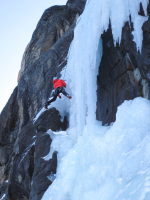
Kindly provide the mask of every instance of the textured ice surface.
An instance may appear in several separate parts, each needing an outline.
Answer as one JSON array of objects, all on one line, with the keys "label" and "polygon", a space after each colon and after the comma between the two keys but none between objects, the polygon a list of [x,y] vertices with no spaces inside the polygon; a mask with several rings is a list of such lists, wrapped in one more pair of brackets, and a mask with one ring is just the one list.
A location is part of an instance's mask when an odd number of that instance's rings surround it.
[{"label": "textured ice surface", "polygon": [[50,159],[53,151],[58,151],[58,164],[56,177],[52,184],[45,193],[42,200],[126,200],[150,200],[150,161],[149,157],[150,151],[150,102],[142,98],[137,98],[131,101],[126,101],[118,108],[116,120],[111,126],[102,126],[100,122],[97,122],[95,114],[96,110],[96,101],[97,73],[102,54],[101,35],[108,28],[109,20],[111,21],[114,43],[121,41],[122,28],[125,22],[128,21],[130,15],[134,26],[134,30],[133,35],[138,49],[141,49],[143,35],[141,28],[142,24],[147,18],[138,15],[140,1],[141,2],[146,14],[147,0],[112,0],[88,0],[84,11],[78,20],[74,35],[74,39],[69,49],[66,77],[73,95],[70,107],[70,115],[69,128],[65,134],[54,134],[50,152],[45,159]]}]

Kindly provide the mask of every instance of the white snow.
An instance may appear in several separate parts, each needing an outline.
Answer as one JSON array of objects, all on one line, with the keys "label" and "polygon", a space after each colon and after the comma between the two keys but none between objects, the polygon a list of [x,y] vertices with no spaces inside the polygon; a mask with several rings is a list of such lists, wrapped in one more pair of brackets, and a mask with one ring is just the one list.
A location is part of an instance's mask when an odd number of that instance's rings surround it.
[{"label": "white snow", "polygon": [[149,157],[150,151],[150,117],[149,119],[150,111],[150,103],[147,99],[137,98],[131,101],[125,101],[118,109],[116,122],[111,127],[104,127],[97,124],[89,124],[84,127],[83,135],[78,138],[75,144],[68,146],[68,140],[72,141],[67,135],[65,143],[65,136],[61,136],[54,139],[52,144],[54,152],[56,149],[59,153],[59,159],[56,178],[43,197],[42,200],[75,200],[79,199],[86,200],[111,200],[109,199],[118,200],[148,200],[150,193],[150,161]]},{"label": "white snow", "polygon": [[36,137],[36,136],[31,137],[33,138],[33,142],[25,149],[22,155],[22,157],[19,163],[19,165],[20,165],[22,161],[23,161],[30,151],[33,146],[35,145]]},{"label": "white snow", "polygon": [[142,32],[141,27],[143,23],[147,18],[138,15],[139,7],[139,3],[142,2],[146,15],[147,0],[113,0],[88,0],[84,12],[78,20],[74,35],[74,39],[69,49],[66,77],[67,81],[69,82],[73,97],[70,106],[70,115],[69,128],[66,132],[54,133],[50,130],[47,132],[53,139],[50,152],[44,159],[46,160],[51,159],[53,151],[58,151],[58,161],[57,172],[55,179],[49,175],[53,182],[44,194],[42,200],[126,200],[150,200],[150,161],[149,157],[150,151],[150,101],[140,97],[129,101],[125,101],[118,109],[115,122],[109,126],[102,126],[100,122],[96,121],[96,89],[97,73],[102,54],[101,35],[108,28],[109,20],[111,21],[114,43],[121,41],[122,28],[125,22],[129,20],[130,14],[135,29],[133,33],[137,48],[141,51],[142,39]]},{"label": "white snow", "polygon": [[35,123],[39,117],[40,117],[43,112],[47,110],[43,107],[43,108],[40,109],[40,110],[33,119],[33,123]]},{"label": "white snow", "polygon": [[59,153],[58,157],[62,158],[66,153],[68,150],[69,149],[73,146],[74,142],[71,135],[70,134],[68,135],[67,131],[65,131],[53,132],[52,130],[48,130],[47,132],[50,136],[52,138],[51,149],[48,155],[43,158],[44,160],[48,160],[52,158],[52,155],[54,151],[60,152]]},{"label": "white snow", "polygon": [[4,199],[6,196],[6,194],[4,194],[0,200],[4,200]]}]

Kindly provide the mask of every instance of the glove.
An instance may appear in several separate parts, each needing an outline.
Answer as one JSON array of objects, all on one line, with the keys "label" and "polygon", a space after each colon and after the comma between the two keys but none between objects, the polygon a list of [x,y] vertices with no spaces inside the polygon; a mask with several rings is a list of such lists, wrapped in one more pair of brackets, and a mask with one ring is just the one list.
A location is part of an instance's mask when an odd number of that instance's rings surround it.
[{"label": "glove", "polygon": [[61,98],[61,96],[62,95],[58,94],[58,97]]}]

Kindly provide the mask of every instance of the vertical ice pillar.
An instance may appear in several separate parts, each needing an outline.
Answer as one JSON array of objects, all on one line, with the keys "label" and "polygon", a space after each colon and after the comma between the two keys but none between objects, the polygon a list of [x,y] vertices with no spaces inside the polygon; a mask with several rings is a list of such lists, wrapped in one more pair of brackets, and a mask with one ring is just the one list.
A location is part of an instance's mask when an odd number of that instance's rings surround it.
[{"label": "vertical ice pillar", "polygon": [[70,125],[72,127],[76,127],[77,134],[81,134],[84,128],[87,123],[92,124],[96,119],[96,93],[97,85],[96,86],[97,79],[97,74],[100,61],[101,57],[102,48],[101,41],[101,27],[99,22],[100,16],[100,11],[101,7],[97,5],[98,0],[95,0],[95,3],[91,1],[87,2],[88,6],[86,6],[84,11],[82,15],[78,21],[75,29],[74,38],[69,52],[68,67],[67,65],[68,75],[68,79],[70,79],[73,96],[71,108],[71,112]]},{"label": "vertical ice pillar", "polygon": [[[108,27],[111,21],[112,35],[113,33],[114,44],[121,41],[122,29],[126,21],[129,21],[129,17],[130,15],[134,25],[134,30],[133,35],[138,48],[141,49],[142,43],[142,33],[141,26],[148,17],[139,16],[139,11],[140,1],[143,5],[145,11],[148,0],[134,0],[136,1],[130,0],[125,1],[123,0],[87,0],[87,2],[83,13],[78,20],[77,23],[74,34],[74,38],[70,49],[68,63],[67,67],[68,75],[68,79],[71,80],[71,86],[73,97],[71,106],[70,121],[70,127],[76,127],[77,134],[81,134],[86,124],[94,123],[96,116],[95,117],[96,105],[96,79],[97,71],[99,64],[97,64],[100,60],[100,54],[101,49],[100,40],[101,35]],[[119,8],[117,12],[115,8]],[[141,22],[139,23],[139,17]]]}]

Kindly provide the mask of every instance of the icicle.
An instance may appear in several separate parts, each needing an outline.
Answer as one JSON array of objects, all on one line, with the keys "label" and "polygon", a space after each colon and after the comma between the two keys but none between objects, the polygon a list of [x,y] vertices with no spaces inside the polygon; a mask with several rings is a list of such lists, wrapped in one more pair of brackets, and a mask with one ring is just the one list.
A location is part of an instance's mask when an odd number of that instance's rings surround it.
[{"label": "icicle", "polygon": [[[140,0],[88,0],[83,13],[78,20],[74,33],[74,38],[69,50],[66,76],[67,80],[70,84],[70,88],[72,92],[72,97],[70,111],[70,122],[67,136],[63,137],[54,137],[52,144],[52,151],[58,151],[59,160],[56,177],[52,184],[43,196],[42,200],[100,200],[124,200],[147,200],[150,196],[150,189],[144,184],[148,185],[150,166],[149,158],[150,148],[150,120],[149,116],[150,112],[150,103],[147,99],[138,98],[132,101],[128,101],[119,107],[117,114],[117,120],[111,127],[102,127],[96,120],[95,114],[96,110],[96,83],[97,73],[102,54],[101,35],[108,28],[109,22],[111,22],[114,41],[115,44],[121,41],[122,28],[129,19],[130,15],[134,26],[133,36],[139,50],[142,46],[142,34],[141,27],[146,18],[138,18]],[[146,10],[147,1],[143,0],[144,10]]]}]

